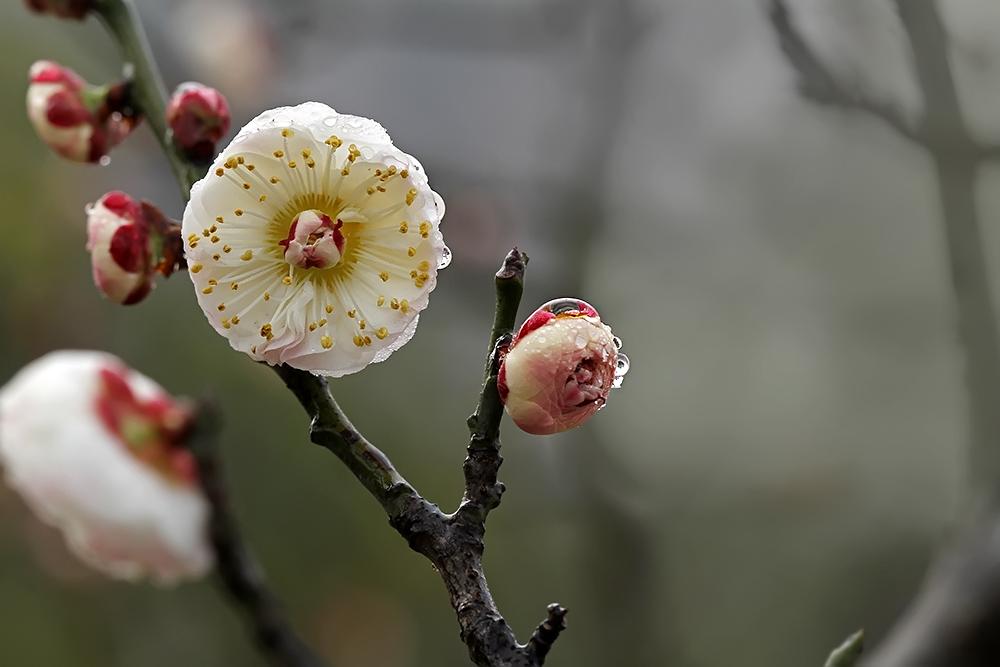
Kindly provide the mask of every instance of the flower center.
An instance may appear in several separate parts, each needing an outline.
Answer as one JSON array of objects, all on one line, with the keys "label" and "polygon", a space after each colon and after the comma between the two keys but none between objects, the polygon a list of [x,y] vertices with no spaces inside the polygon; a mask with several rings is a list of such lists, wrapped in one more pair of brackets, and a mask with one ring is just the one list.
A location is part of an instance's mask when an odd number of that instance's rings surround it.
[{"label": "flower center", "polygon": [[572,374],[567,379],[563,391],[563,400],[567,406],[578,407],[602,399],[603,385],[603,380],[600,374],[596,372],[595,364],[593,359],[588,358],[579,363]]},{"label": "flower center", "polygon": [[316,209],[310,209],[298,213],[293,219],[287,237],[278,244],[284,248],[284,258],[288,264],[303,268],[328,268],[339,263],[344,252],[345,239],[341,229],[344,223],[339,219],[335,221],[328,215]]}]

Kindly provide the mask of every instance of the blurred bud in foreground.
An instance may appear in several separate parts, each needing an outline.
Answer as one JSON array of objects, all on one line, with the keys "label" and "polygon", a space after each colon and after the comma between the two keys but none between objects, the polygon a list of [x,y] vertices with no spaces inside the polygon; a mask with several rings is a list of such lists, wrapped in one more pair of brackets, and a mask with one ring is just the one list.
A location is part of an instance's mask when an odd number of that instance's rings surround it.
[{"label": "blurred bud in foreground", "polygon": [[103,87],[91,86],[72,70],[51,61],[38,61],[29,69],[29,84],[27,94],[27,114],[39,137],[53,150],[67,159],[83,162],[101,162],[111,149],[125,139],[140,119],[128,103],[128,83],[124,82]]},{"label": "blurred bud in foreground", "polygon": [[37,13],[47,14],[51,14],[61,18],[84,19],[93,6],[95,0],[26,0],[26,4],[29,9]]},{"label": "blurred bud in foreground", "polygon": [[88,221],[88,236],[87,249],[91,254],[93,278],[98,289],[110,300],[123,305],[137,304],[153,289],[156,272],[168,277],[174,269],[182,251],[179,226],[169,221],[152,205],[138,202],[122,192],[114,191],[107,194],[86,209]]},{"label": "blurred bud in foreground", "polygon": [[172,132],[174,143],[185,156],[195,161],[204,162],[209,161],[216,155],[216,145],[230,128],[230,113],[228,104],[225,98],[219,91],[198,83],[189,82],[180,85],[170,98],[166,111],[167,122]]},{"label": "blurred bud in foreground", "polygon": [[209,507],[199,487],[194,459],[184,445],[192,420],[191,410],[167,394],[158,384],[130,369],[114,356],[98,352],[60,351],[46,355],[23,368],[0,392],[0,458],[8,480],[41,519],[61,529],[72,551],[90,565],[114,577],[135,580],[146,576],[161,584],[202,575],[211,566],[212,554],[206,537]]},{"label": "blurred bud in foreground", "polygon": [[620,343],[592,306],[578,299],[563,298],[551,301],[538,308],[524,323],[515,337],[501,364],[498,377],[498,390],[507,412],[521,429],[532,434],[551,434],[571,429],[581,424],[603,407],[611,389],[620,386],[622,378],[628,370],[628,358],[619,351]]}]

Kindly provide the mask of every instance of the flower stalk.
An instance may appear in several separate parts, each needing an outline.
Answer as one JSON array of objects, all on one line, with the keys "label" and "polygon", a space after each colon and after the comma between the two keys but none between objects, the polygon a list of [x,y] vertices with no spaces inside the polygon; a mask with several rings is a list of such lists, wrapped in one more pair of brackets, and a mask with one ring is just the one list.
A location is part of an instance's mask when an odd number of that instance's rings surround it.
[{"label": "flower stalk", "polygon": [[185,200],[189,197],[191,186],[204,175],[205,167],[194,164],[185,159],[171,141],[166,122],[166,89],[152,55],[146,35],[131,0],[95,0],[93,6],[95,12],[118,43],[133,83],[131,91],[134,106],[141,109],[170,164]]}]

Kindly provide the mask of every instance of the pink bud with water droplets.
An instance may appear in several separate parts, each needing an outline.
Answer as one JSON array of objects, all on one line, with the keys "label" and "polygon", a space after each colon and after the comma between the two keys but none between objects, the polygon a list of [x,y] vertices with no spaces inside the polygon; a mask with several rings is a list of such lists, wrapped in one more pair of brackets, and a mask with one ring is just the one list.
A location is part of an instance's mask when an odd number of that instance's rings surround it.
[{"label": "pink bud with water droplets", "polygon": [[190,159],[201,162],[212,160],[216,153],[216,144],[228,132],[231,120],[229,107],[226,98],[216,89],[194,82],[180,84],[171,97],[166,112],[167,123],[171,129],[174,143],[181,152]]},{"label": "pink bud with water droplets", "polygon": [[561,432],[580,425],[603,407],[612,388],[618,387],[628,367],[628,360],[619,350],[620,342],[591,305],[579,299],[563,298],[551,301],[538,308],[522,325],[501,363],[498,376],[498,391],[508,413],[517,425],[526,432],[540,435]]}]

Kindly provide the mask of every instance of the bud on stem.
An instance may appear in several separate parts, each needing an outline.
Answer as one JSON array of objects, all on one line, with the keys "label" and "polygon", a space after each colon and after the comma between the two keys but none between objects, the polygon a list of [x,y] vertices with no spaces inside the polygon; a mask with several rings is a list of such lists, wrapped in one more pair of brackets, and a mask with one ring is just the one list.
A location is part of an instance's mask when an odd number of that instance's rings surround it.
[{"label": "bud on stem", "polygon": [[138,202],[122,192],[115,191],[107,194],[87,208],[88,224],[88,249],[91,253],[94,282],[100,291],[112,301],[125,305],[137,304],[153,289],[155,273],[168,277],[183,260],[179,225],[169,220],[154,206],[147,202]]}]

